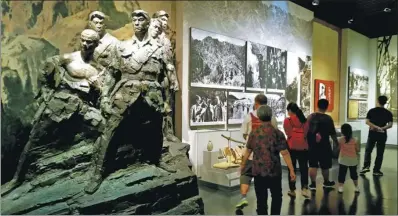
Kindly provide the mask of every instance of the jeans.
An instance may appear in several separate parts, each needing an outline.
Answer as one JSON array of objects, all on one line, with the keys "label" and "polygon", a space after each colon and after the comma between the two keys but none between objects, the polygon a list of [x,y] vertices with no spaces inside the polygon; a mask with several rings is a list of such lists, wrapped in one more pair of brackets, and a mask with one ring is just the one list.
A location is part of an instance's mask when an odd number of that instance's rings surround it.
[{"label": "jeans", "polygon": [[339,183],[344,183],[345,181],[346,174],[348,169],[350,170],[350,174],[351,178],[353,181],[358,180],[357,167],[358,166],[347,166],[340,164],[339,166],[338,179]]},{"label": "jeans", "polygon": [[282,182],[281,176],[270,177],[256,176],[255,175],[254,180],[255,191],[257,199],[257,214],[260,215],[267,215],[268,213],[268,207],[267,203],[268,197],[268,189],[270,189],[272,199],[271,206],[271,215],[280,215],[282,203]]},{"label": "jeans", "polygon": [[[294,170],[296,169],[296,163],[298,160],[300,173],[301,181],[301,189],[308,188],[308,151],[306,150],[289,150]],[[296,181],[290,181],[290,175],[289,173],[288,176],[289,188],[291,191],[296,190]],[[289,172],[290,173],[290,169]]]},{"label": "jeans", "polygon": [[384,134],[369,134],[365,152],[364,164],[364,168],[366,167],[370,167],[371,161],[371,154],[376,144],[377,144],[377,154],[375,162],[373,171],[380,171],[381,166],[383,161],[383,157],[387,138],[388,137]]}]

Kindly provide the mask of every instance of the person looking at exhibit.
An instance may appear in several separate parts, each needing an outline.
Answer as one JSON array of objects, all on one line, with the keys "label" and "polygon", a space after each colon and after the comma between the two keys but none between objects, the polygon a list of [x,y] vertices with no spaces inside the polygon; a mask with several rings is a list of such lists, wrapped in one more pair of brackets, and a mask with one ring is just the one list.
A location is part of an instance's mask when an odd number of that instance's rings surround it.
[{"label": "person looking at exhibit", "polygon": [[372,151],[377,143],[377,154],[373,170],[373,176],[383,176],[383,173],[380,171],[383,160],[383,158],[387,137],[387,129],[391,129],[393,122],[393,116],[391,112],[384,107],[388,100],[387,96],[379,96],[377,102],[377,107],[373,108],[368,111],[366,119],[366,123],[369,127],[369,131],[367,143],[365,153],[364,164],[360,174],[364,174],[370,171],[371,157]]},{"label": "person looking at exhibit", "polygon": [[322,175],[324,179],[323,188],[334,188],[335,182],[329,180],[329,170],[332,166],[332,160],[333,154],[331,145],[329,137],[331,137],[334,143],[337,144],[338,143],[333,119],[325,113],[328,108],[329,104],[328,100],[324,99],[320,99],[317,104],[318,106],[318,111],[312,114],[308,117],[305,135],[306,133],[308,146],[309,148],[308,152],[309,164],[309,173],[311,181],[309,188],[311,190],[316,190],[316,183],[317,169],[320,167],[322,170]]},{"label": "person looking at exhibit", "polygon": [[[257,110],[260,106],[267,105],[268,101],[267,97],[263,94],[259,94],[255,97],[254,104],[254,110],[246,116],[243,123],[241,127],[241,131],[245,140],[246,140],[251,131],[257,128],[261,123],[260,119],[257,116]],[[236,208],[243,208],[249,204],[246,196],[249,190],[252,179],[253,179],[251,167],[252,167],[252,163],[253,155],[251,154],[248,159],[244,170],[241,171],[240,184],[241,199],[236,206]],[[277,122],[275,117],[271,117],[271,123],[273,127],[277,128]]]},{"label": "person looking at exhibit", "polygon": [[270,189],[272,198],[271,207],[271,215],[280,215],[282,203],[282,166],[280,160],[280,154],[282,155],[290,171],[290,181],[295,181],[296,176],[295,175],[285,136],[280,130],[273,126],[271,122],[272,116],[272,109],[268,106],[260,106],[257,110],[258,119],[261,121],[258,126],[258,127],[251,131],[247,143],[246,148],[241,165],[241,170],[245,170],[249,156],[253,153],[252,168],[252,176],[254,176],[254,183],[257,200],[257,215],[266,215],[268,211],[267,201],[268,197],[268,189]]},{"label": "person looking at exhibit", "polygon": [[[293,167],[293,173],[296,168],[296,162],[298,161],[299,165],[301,180],[302,195],[307,198],[311,196],[308,189],[308,146],[306,138],[304,132],[304,128],[307,120],[302,111],[296,103],[292,102],[287,105],[288,118],[285,119],[283,124],[285,133],[287,136],[287,140],[289,148],[289,152],[291,156]],[[288,195],[292,197],[296,196],[295,190],[296,190],[296,181],[289,181],[289,189]]]}]

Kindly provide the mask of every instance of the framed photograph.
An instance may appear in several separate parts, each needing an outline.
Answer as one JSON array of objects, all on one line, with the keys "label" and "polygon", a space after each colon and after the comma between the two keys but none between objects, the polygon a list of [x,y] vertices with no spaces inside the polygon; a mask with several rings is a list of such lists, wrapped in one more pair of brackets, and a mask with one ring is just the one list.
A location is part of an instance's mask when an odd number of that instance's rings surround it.
[{"label": "framed photograph", "polygon": [[286,83],[287,63],[287,51],[272,47],[267,46],[267,65],[268,63],[267,77],[266,84],[267,92],[284,92],[286,87]]},{"label": "framed photograph", "polygon": [[211,88],[234,89],[244,90],[245,84],[246,56],[246,43],[245,41],[193,28],[191,28],[190,60],[190,81],[191,87],[204,87]]},{"label": "framed photograph", "polygon": [[190,125],[193,126],[219,125],[225,124],[227,117],[227,100],[226,91],[222,90],[215,89],[199,88],[192,88],[190,91]]},{"label": "framed photograph", "polygon": [[267,46],[260,44],[249,42],[247,44],[247,59],[246,82],[246,89],[249,90],[260,91],[266,89],[266,82],[268,66],[267,61],[268,61],[267,56]]},{"label": "framed photograph", "polygon": [[228,124],[241,124],[246,116],[251,112],[254,110],[255,97],[256,97],[258,93],[254,93],[234,92],[228,92]]},{"label": "framed photograph", "polygon": [[303,66],[305,65],[300,63],[304,63],[304,61],[300,61],[301,59],[296,53],[288,52],[287,57],[287,85],[285,93],[286,95],[286,99],[287,103],[293,102],[299,104],[298,102],[299,94],[299,88],[300,74],[302,67],[299,66]]},{"label": "framed photograph", "polygon": [[267,105],[270,106],[273,112],[273,117],[274,115],[278,123],[283,123],[283,122],[286,117],[286,101],[285,97],[283,93],[267,93],[266,96],[268,100],[268,101]]},{"label": "framed photograph", "polygon": [[315,105],[315,109],[317,109],[317,102],[321,99],[325,99],[329,101],[329,106],[327,111],[329,112],[333,111],[334,107],[334,81],[328,81],[316,79],[315,82],[315,102],[314,100]]},{"label": "framed photograph", "polygon": [[358,118],[361,119],[365,119],[367,115],[368,109],[368,102],[366,101],[358,101]]},{"label": "framed photograph", "polygon": [[348,119],[358,119],[359,114],[358,111],[359,109],[358,105],[358,101],[356,100],[349,100],[348,103]]},{"label": "framed photograph", "polygon": [[355,68],[349,67],[348,80],[348,99],[368,100],[369,82],[369,75],[367,71]]}]

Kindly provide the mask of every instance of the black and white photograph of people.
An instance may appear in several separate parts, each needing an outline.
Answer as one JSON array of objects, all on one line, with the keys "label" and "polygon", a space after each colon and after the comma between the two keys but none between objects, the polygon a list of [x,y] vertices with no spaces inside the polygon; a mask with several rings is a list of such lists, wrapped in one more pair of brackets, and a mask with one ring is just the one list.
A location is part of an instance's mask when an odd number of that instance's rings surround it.
[{"label": "black and white photograph of people", "polygon": [[227,116],[227,109],[226,92],[222,90],[206,89],[199,88],[195,88],[190,90],[190,120],[191,126],[214,125],[225,124]]}]

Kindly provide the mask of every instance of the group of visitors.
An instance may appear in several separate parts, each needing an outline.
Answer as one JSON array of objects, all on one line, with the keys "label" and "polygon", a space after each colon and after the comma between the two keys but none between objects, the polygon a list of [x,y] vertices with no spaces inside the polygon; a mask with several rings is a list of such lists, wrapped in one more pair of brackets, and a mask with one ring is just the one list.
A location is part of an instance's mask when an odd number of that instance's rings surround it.
[{"label": "group of visitors", "polygon": [[[315,191],[317,187],[316,182],[317,171],[319,167],[322,172],[324,188],[334,188],[336,183],[329,178],[329,170],[332,166],[333,154],[335,150],[339,152],[338,192],[342,193],[346,174],[348,170],[355,186],[355,192],[359,192],[357,168],[359,161],[360,144],[353,136],[352,126],[344,123],[341,127],[341,135],[338,139],[333,119],[325,113],[330,103],[325,99],[320,99],[317,104],[318,110],[306,118],[296,103],[289,103],[287,107],[288,116],[283,123],[285,134],[279,130],[271,109],[267,104],[267,96],[260,94],[255,97],[255,110],[246,117],[241,129],[243,136],[247,143],[241,166],[241,193],[242,197],[236,207],[240,209],[248,205],[247,195],[253,178],[255,191],[257,199],[257,214],[268,214],[267,198],[269,189],[272,197],[271,214],[280,215],[282,200],[282,166],[280,160],[281,154],[288,168],[289,187],[288,196],[296,197],[296,162],[299,166],[301,185],[301,194],[306,198],[311,199],[311,191]],[[386,130],[392,127],[393,118],[391,112],[383,107],[387,102],[387,97],[379,96],[377,107],[370,110],[367,115],[366,123],[369,127],[369,134],[366,148],[364,165],[359,174],[364,174],[370,171],[371,155],[373,149],[377,143],[377,156],[373,171],[373,176],[380,176],[384,174],[380,171],[387,135]]]}]

